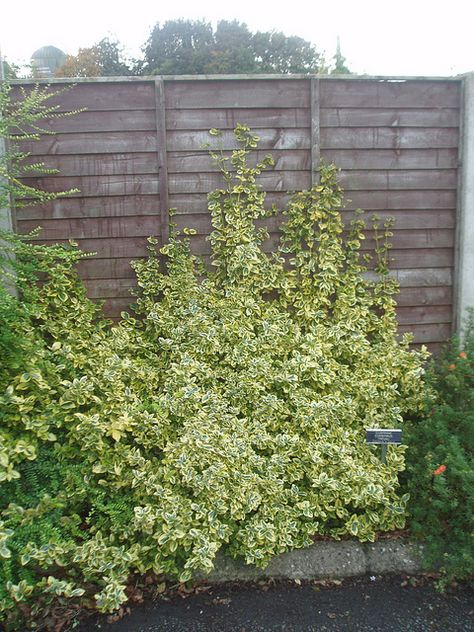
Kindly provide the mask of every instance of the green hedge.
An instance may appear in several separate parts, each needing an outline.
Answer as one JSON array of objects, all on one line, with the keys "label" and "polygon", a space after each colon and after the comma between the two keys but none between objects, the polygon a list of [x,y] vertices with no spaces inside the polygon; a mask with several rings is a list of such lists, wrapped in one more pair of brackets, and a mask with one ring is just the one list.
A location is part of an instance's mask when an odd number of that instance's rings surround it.
[{"label": "green hedge", "polygon": [[474,316],[472,312],[466,328],[463,344],[457,337],[432,364],[427,375],[427,382],[431,390],[427,416],[409,427],[407,461],[407,489],[410,494],[410,524],[412,533],[424,541],[426,548],[425,561],[427,568],[437,567],[441,573],[441,588],[453,580],[472,580],[474,573]]}]

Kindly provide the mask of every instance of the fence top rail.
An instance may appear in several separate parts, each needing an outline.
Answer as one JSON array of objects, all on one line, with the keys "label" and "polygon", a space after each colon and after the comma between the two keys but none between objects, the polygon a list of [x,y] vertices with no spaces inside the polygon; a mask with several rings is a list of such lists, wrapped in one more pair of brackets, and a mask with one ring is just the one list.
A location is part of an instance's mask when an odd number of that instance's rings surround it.
[{"label": "fence top rail", "polygon": [[92,83],[135,82],[146,82],[158,80],[171,81],[215,81],[250,80],[299,80],[320,79],[330,81],[338,80],[357,81],[400,82],[425,81],[438,81],[461,82],[465,75],[449,76],[407,76],[373,75],[349,75],[345,74],[337,75],[313,74],[223,74],[219,75],[158,75],[136,76],[90,77],[76,77],[29,79],[12,79],[9,83],[13,85],[43,84]]}]

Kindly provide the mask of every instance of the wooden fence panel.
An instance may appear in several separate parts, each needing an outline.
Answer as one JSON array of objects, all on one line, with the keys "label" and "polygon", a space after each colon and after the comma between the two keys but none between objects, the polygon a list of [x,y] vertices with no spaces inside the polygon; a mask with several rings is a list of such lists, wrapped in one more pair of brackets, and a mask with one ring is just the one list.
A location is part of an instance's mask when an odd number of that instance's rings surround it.
[{"label": "wooden fence panel", "polygon": [[[25,180],[51,191],[78,188],[79,192],[48,204],[16,209],[17,228],[25,233],[40,225],[43,229],[37,242],[51,243],[75,238],[81,247],[98,255],[80,263],[79,270],[91,297],[105,300],[104,313],[115,318],[128,305],[135,278],[129,261],[147,255],[147,237],[152,234],[164,243],[168,238],[169,208],[175,208],[177,226],[197,229],[191,246],[207,260],[210,253],[207,237],[211,229],[206,194],[222,185],[222,178],[205,145],[228,152],[237,146],[232,131],[238,123],[247,124],[261,139],[252,161],[272,152],[276,165],[262,174],[259,182],[267,193],[266,204],[283,208],[289,199],[289,191],[306,188],[317,180],[320,159],[337,164],[346,196],[343,220],[349,223],[353,209],[365,208],[369,227],[371,214],[395,218],[391,273],[400,283],[398,314],[401,331],[413,331],[416,344],[426,343],[436,350],[451,334],[457,193],[461,81],[449,80],[334,79],[321,76],[309,78],[170,78],[79,81],[77,85],[59,84],[52,88],[67,88],[54,98],[62,111],[86,108],[74,116],[45,121],[45,128],[55,133],[23,144],[23,150],[31,152],[30,162],[41,161],[59,173]],[[277,247],[281,215],[265,221],[270,234],[265,250]],[[363,248],[367,252],[374,246],[373,233],[369,230]],[[223,130],[219,138],[208,135],[211,127]]]},{"label": "wooden fence panel", "polygon": [[[132,83],[125,81],[108,83],[100,82],[82,83],[69,87],[54,99],[60,106],[61,111],[82,108],[87,109],[75,115],[46,121],[45,128],[55,133],[41,137],[40,141],[22,143],[23,149],[32,153],[30,162],[44,162],[47,167],[59,170],[56,175],[43,176],[25,181],[52,191],[78,188],[79,192],[47,204],[17,209],[16,216],[19,230],[26,233],[40,224],[42,228],[38,243],[51,243],[75,239],[84,250],[97,253],[95,257],[81,263],[79,268],[91,297],[113,299],[127,297],[134,280],[129,259],[146,255],[146,239],[149,235],[162,236],[162,228],[159,168],[160,150],[157,132],[155,86],[149,82]],[[109,310],[108,315],[118,316]],[[59,85],[53,89],[66,87]]]},{"label": "wooden fence panel", "polygon": [[[451,330],[452,304],[446,305],[447,298],[452,303],[452,284],[454,262],[460,95],[459,84],[435,81],[321,81],[320,93],[321,109],[321,156],[327,161],[334,161],[341,169],[341,182],[350,201],[349,208],[360,207],[384,217],[395,217],[391,253],[393,273],[401,284],[398,316],[402,332],[412,327],[417,343],[437,343],[445,340]],[[418,306],[422,299],[430,305],[422,312]],[[366,245],[371,244],[370,233]]]},{"label": "wooden fence panel", "polygon": [[[177,214],[173,221],[181,228],[188,226],[199,233],[190,240],[194,252],[203,256],[208,261],[211,246],[205,238],[211,231],[210,216],[207,207],[207,193],[224,185],[218,166],[209,157],[205,144],[217,150],[229,151],[237,147],[233,131],[238,123],[247,125],[260,137],[259,148],[252,160],[256,161],[271,153],[275,161],[275,166],[263,172],[259,179],[262,189],[267,192],[267,205],[288,198],[287,191],[311,187],[312,170],[311,89],[309,81],[266,80],[234,81],[217,80],[197,82],[171,82],[166,84],[166,106],[170,206],[176,208]],[[266,223],[271,231],[270,239],[264,245],[267,251],[277,246],[279,220],[272,218]],[[213,137],[208,133],[214,127],[221,131],[221,136]]]}]

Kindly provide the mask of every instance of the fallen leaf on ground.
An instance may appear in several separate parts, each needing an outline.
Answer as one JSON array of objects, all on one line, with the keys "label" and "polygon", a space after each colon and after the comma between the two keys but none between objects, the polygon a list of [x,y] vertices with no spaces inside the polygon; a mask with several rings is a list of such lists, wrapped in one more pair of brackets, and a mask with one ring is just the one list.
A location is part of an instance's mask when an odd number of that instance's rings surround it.
[{"label": "fallen leaf on ground", "polygon": [[212,603],[215,605],[226,605],[230,603],[231,603],[232,599],[228,597],[229,598],[222,598],[216,597],[218,598],[214,598],[211,603]]}]

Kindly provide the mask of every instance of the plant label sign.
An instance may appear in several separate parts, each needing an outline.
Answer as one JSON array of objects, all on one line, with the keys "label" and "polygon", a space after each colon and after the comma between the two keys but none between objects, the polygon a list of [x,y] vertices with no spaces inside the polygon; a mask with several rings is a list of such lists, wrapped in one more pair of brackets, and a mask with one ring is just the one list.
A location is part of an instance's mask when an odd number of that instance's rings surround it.
[{"label": "plant label sign", "polygon": [[366,429],[366,443],[374,445],[381,445],[381,459],[382,463],[386,463],[387,445],[390,444],[400,444],[402,437],[402,429]]},{"label": "plant label sign", "polygon": [[366,432],[366,442],[369,444],[387,445],[388,444],[400,444],[402,437],[402,429],[367,429]]}]

